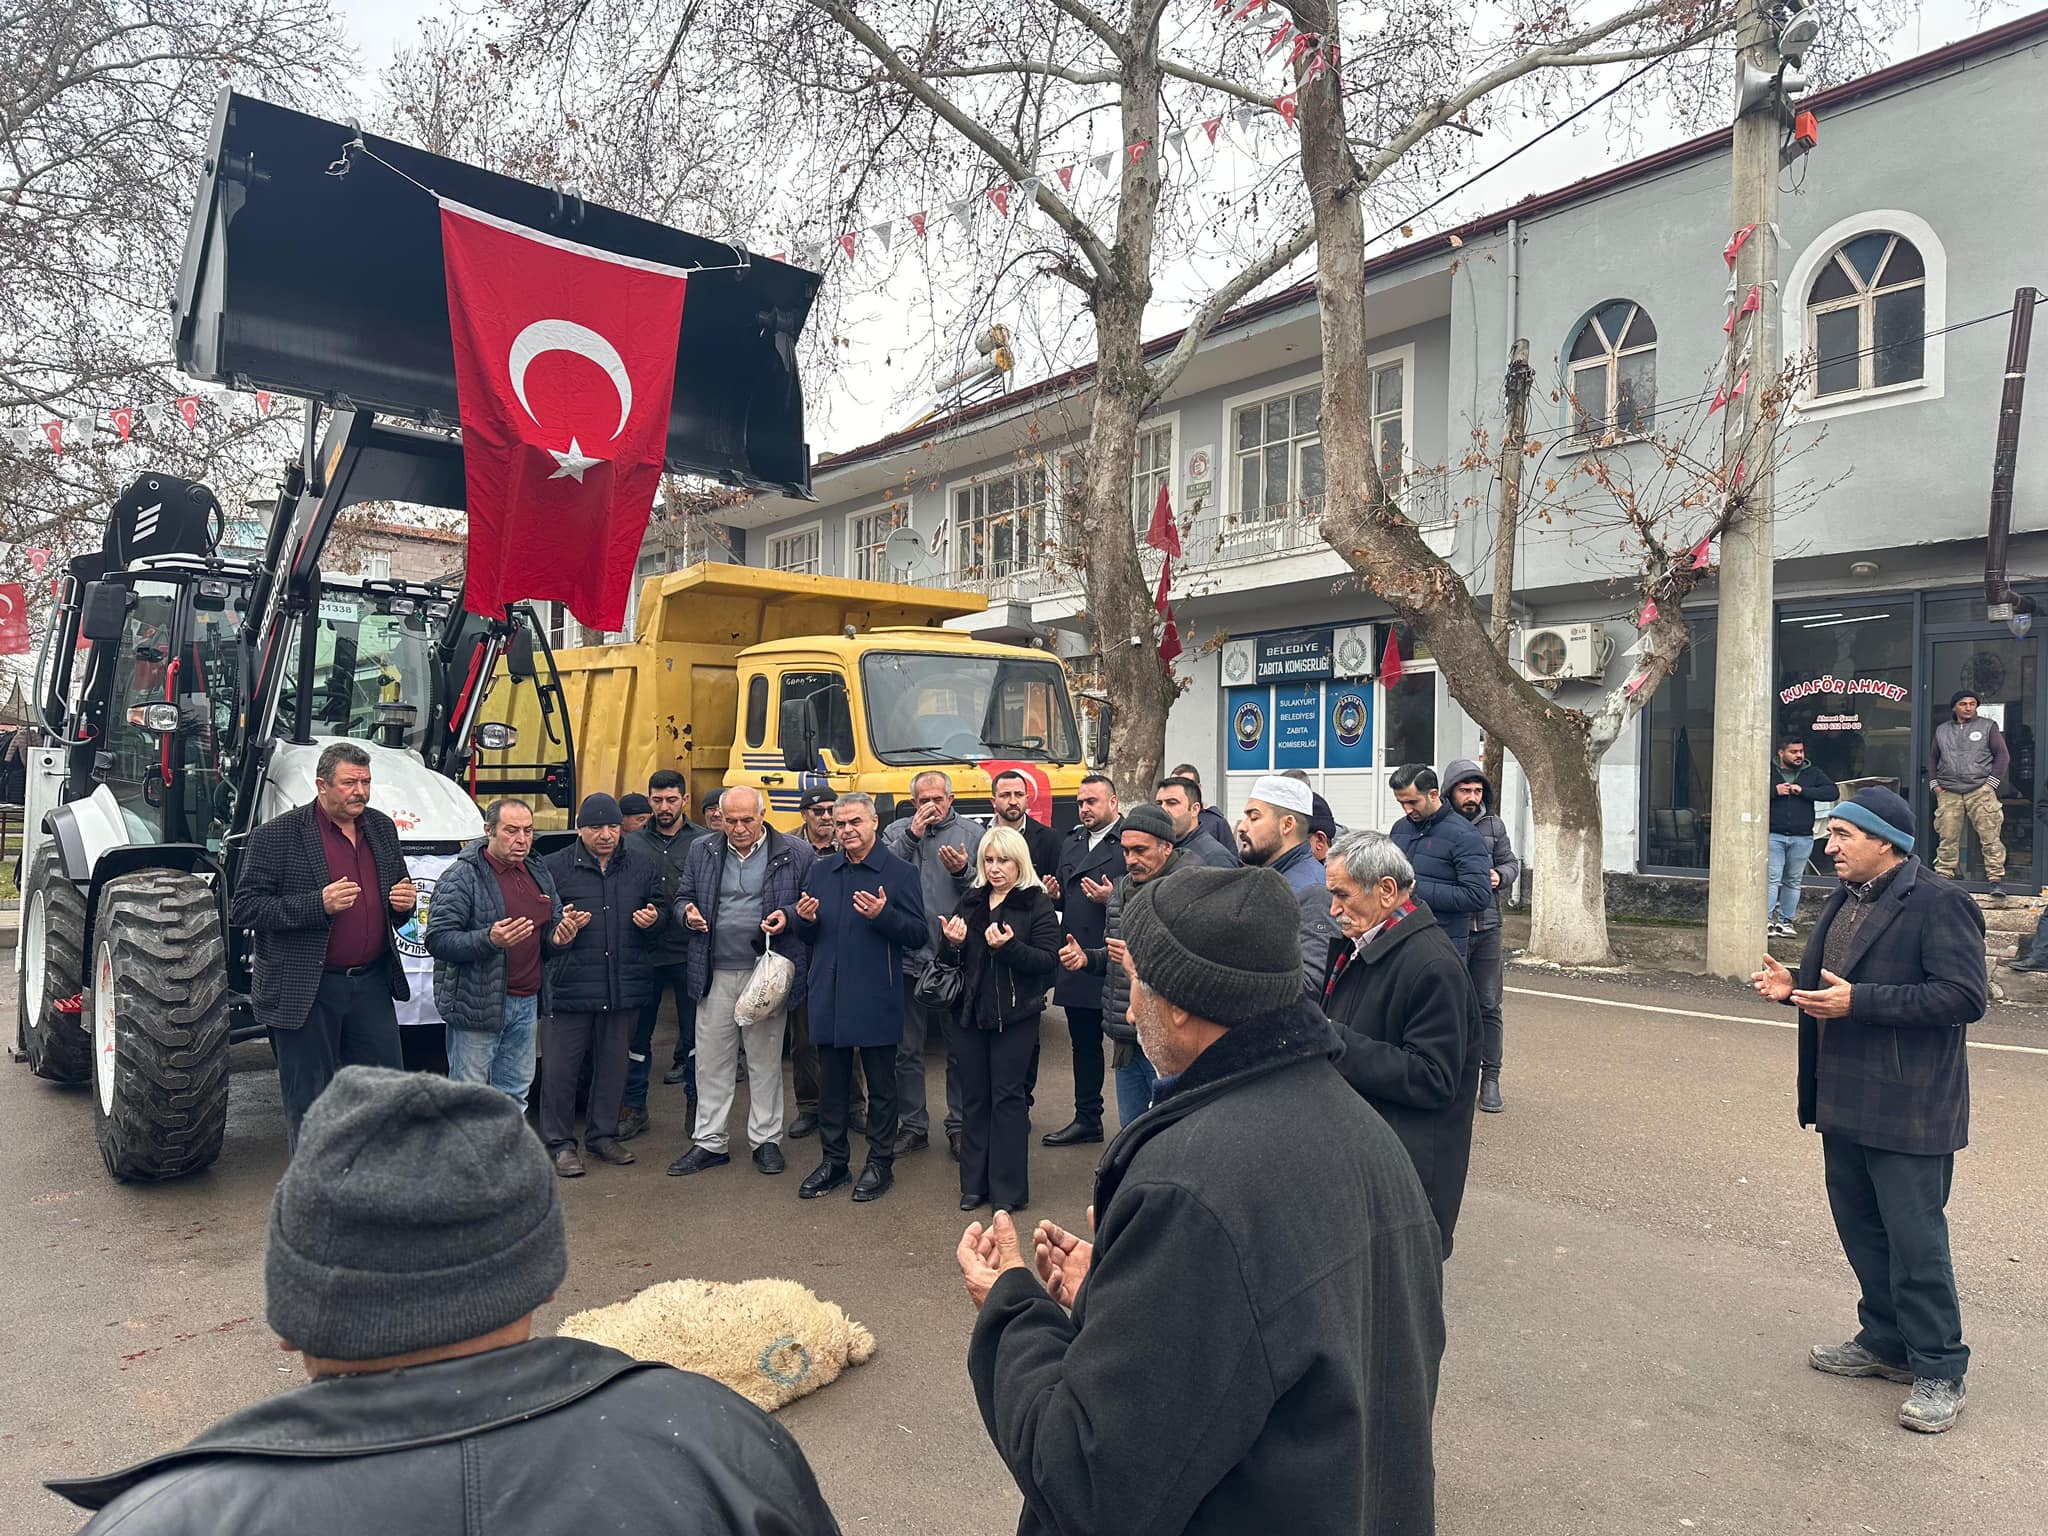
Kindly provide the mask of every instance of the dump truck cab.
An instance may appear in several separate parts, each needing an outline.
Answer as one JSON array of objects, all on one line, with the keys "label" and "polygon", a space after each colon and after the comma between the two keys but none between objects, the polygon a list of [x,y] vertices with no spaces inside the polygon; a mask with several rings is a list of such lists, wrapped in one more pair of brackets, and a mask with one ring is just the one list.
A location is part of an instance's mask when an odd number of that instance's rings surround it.
[{"label": "dump truck cab", "polygon": [[1074,802],[1085,766],[1065,670],[1056,657],[1042,650],[990,643],[953,630],[886,625],[876,629],[779,641],[746,649],[736,658],[742,706],[738,737],[723,783],[759,786],[775,823],[793,828],[802,791],[814,787],[873,795],[885,823],[910,803],[913,778],[933,768],[949,773],[962,814],[988,815],[993,774],[1014,766],[1032,780],[1034,813],[1061,831],[1075,824]]}]

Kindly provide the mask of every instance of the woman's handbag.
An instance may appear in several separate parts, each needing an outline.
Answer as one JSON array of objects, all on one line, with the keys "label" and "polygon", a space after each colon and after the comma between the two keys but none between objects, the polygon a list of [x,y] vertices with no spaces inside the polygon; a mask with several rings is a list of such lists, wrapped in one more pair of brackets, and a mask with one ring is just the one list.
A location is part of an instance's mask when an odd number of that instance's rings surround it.
[{"label": "woman's handbag", "polygon": [[913,997],[918,1004],[929,1011],[950,1013],[959,1007],[965,985],[958,964],[934,959],[919,976],[913,988]]}]

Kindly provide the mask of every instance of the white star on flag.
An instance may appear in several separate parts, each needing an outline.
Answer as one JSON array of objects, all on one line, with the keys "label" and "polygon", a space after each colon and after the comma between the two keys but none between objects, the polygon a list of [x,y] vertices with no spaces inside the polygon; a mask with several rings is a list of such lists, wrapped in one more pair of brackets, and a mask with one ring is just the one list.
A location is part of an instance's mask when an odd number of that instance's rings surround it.
[{"label": "white star on flag", "polygon": [[566,452],[547,450],[560,466],[548,479],[573,478],[578,484],[582,484],[584,475],[587,470],[607,461],[586,455],[573,435],[570,446]]}]

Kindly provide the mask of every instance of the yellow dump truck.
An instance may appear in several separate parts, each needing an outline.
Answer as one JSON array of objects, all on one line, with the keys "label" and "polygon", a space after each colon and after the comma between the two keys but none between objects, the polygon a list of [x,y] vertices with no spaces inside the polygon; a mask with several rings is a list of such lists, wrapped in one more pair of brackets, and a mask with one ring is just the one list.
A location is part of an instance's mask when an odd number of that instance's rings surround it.
[{"label": "yellow dump truck", "polygon": [[[633,641],[555,652],[574,751],[578,794],[643,790],[651,771],[670,767],[687,775],[694,807],[719,786],[753,783],[764,791],[773,825],[795,829],[801,793],[814,786],[873,794],[885,823],[908,807],[913,776],[934,767],[950,774],[962,813],[987,813],[992,774],[1015,765],[1033,782],[1033,812],[1061,831],[1074,824],[1075,795],[1087,768],[1065,668],[1056,656],[1040,649],[992,643],[941,627],[946,619],[983,610],[980,596],[895,584],[810,576],[723,564],[701,564],[645,581]],[[535,689],[511,689],[499,678],[483,715],[510,724],[529,745],[547,737],[549,722],[533,717]],[[543,829],[570,825],[567,811],[540,804],[535,813]],[[480,753],[486,780],[496,755]]]}]

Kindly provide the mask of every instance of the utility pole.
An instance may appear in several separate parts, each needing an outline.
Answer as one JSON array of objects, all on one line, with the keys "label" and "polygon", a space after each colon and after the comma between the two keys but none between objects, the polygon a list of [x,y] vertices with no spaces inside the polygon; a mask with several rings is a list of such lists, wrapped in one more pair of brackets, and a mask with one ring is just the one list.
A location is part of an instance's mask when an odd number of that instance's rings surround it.
[{"label": "utility pole", "polygon": [[[1525,459],[1527,404],[1534,377],[1529,361],[1529,343],[1526,338],[1515,338],[1505,381],[1506,425],[1501,457],[1501,492],[1495,546],[1494,572],[1489,601],[1491,636],[1496,650],[1507,657],[1522,484]],[[1497,735],[1489,733],[1484,746],[1482,768],[1497,797],[1503,792],[1504,744]]]},{"label": "utility pole", "polygon": [[[1777,214],[1782,88],[1778,32],[1762,0],[1743,0],[1737,31],[1736,84],[1737,116],[1733,125],[1731,235],[1750,230],[1737,252],[1729,295],[1735,313],[1724,374],[1723,467],[1739,504],[1722,538],[1716,656],[1707,966],[1711,974],[1745,979],[1757,969],[1766,947],[1769,763],[1773,727],[1772,658],[1774,635],[1774,440],[1784,402],[1779,398],[1780,360]],[[1756,309],[1742,313],[1752,287],[1760,297]]]}]

